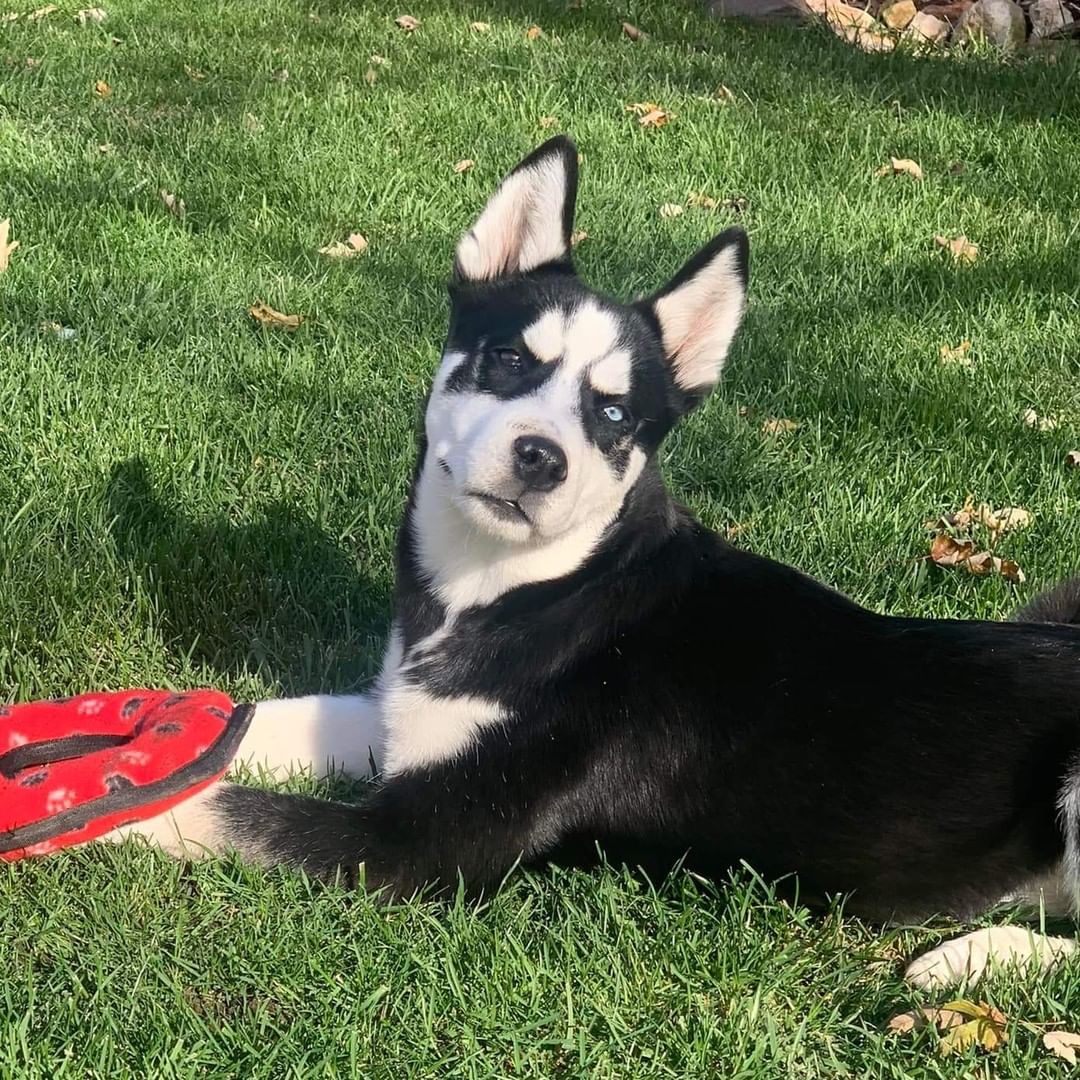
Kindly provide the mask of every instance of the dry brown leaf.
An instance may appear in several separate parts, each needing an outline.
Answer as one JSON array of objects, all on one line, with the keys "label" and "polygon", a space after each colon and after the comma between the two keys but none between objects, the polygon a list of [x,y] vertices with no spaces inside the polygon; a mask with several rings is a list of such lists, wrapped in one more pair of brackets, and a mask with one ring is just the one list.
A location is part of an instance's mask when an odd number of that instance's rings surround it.
[{"label": "dry brown leaf", "polygon": [[41,63],[41,59],[29,56],[25,58],[24,65],[27,70],[33,70],[39,67]]},{"label": "dry brown leaf", "polygon": [[975,545],[971,539],[958,540],[944,533],[940,533],[933,538],[930,551],[930,558],[936,565],[950,567],[956,566],[969,560],[975,553]]},{"label": "dry brown leaf", "polygon": [[541,116],[538,121],[538,126],[542,129],[549,129],[558,125],[559,122],[557,117],[553,116]]},{"label": "dry brown leaf", "polygon": [[727,103],[733,103],[736,99],[736,95],[730,88],[725,85],[721,84],[714,93],[714,98],[719,101]]},{"label": "dry brown leaf", "polygon": [[206,78],[205,73],[200,70],[193,67],[185,63],[184,67],[184,71],[187,76],[194,81],[201,81]]},{"label": "dry brown leaf", "polygon": [[411,15],[404,14],[397,17],[395,20],[396,25],[402,30],[406,32],[413,32],[421,25],[420,20]]},{"label": "dry brown leaf", "polygon": [[942,344],[939,351],[941,364],[950,364],[969,368],[973,366],[973,361],[969,354],[972,344],[970,340],[964,339],[955,348]]},{"label": "dry brown leaf", "polygon": [[260,301],[256,301],[249,309],[249,314],[264,327],[272,327],[293,330],[300,326],[303,320],[302,316],[281,313]]},{"label": "dry brown leaf", "polygon": [[800,426],[799,422],[790,419],[782,418],[769,418],[764,421],[761,428],[762,432],[767,435],[781,435],[793,432]]},{"label": "dry brown leaf", "polygon": [[365,70],[364,77],[365,82],[369,85],[374,85],[377,80],[378,76],[377,70],[374,67],[370,66]]},{"label": "dry brown leaf", "polygon": [[160,195],[161,201],[172,216],[178,219],[182,220],[186,213],[186,206],[183,200],[174,194],[164,189],[160,189]]},{"label": "dry brown leaf", "polygon": [[590,237],[586,230],[580,229],[572,232],[570,239],[571,247],[576,247]]},{"label": "dry brown leaf", "polygon": [[466,172],[472,169],[475,163],[472,159],[462,159],[453,166],[454,173],[461,174]]},{"label": "dry brown leaf", "polygon": [[116,149],[115,144],[106,142],[98,145],[97,149],[101,154],[106,155],[114,153]]},{"label": "dry brown leaf", "polygon": [[98,6],[93,8],[81,9],[76,12],[75,20],[82,26],[102,24],[107,19],[107,12]]},{"label": "dry brown leaf", "polygon": [[348,236],[346,241],[338,240],[318,249],[319,253],[330,258],[352,258],[366,251],[369,243],[361,233],[353,233]]},{"label": "dry brown leaf", "polygon": [[945,1009],[963,1014],[968,1020],[951,1028],[940,1040],[939,1049],[943,1056],[975,1045],[989,1053],[998,1050],[1008,1039],[1006,1018],[1000,1011],[986,1003],[974,1003],[962,999],[945,1004]]},{"label": "dry brown leaf", "polygon": [[11,256],[19,246],[19,241],[9,241],[10,223],[10,219],[6,218],[0,221],[0,274],[8,269]]},{"label": "dry brown leaf", "polygon": [[26,17],[28,21],[38,21],[58,11],[59,7],[54,4],[49,4],[29,13]]},{"label": "dry brown leaf", "polygon": [[952,238],[939,234],[934,237],[935,244],[949,252],[955,262],[971,264],[975,262],[979,252],[978,246],[970,241],[962,234]]},{"label": "dry brown leaf", "polygon": [[1003,578],[1016,583],[1022,583],[1026,580],[1026,576],[1015,561],[1010,559],[996,559],[996,568]]},{"label": "dry brown leaf", "polygon": [[952,162],[948,165],[947,170],[950,175],[960,175],[965,171],[966,167],[965,162],[957,160]]},{"label": "dry brown leaf", "polygon": [[977,519],[982,525],[995,534],[1002,534],[1013,529],[1026,528],[1031,522],[1031,513],[1024,508],[1016,507],[1007,507],[996,510],[982,503],[977,510]]},{"label": "dry brown leaf", "polygon": [[621,27],[623,34],[632,41],[638,41],[645,40],[649,37],[636,26],[628,22],[622,22]]},{"label": "dry brown leaf", "polygon": [[1058,425],[1058,420],[1054,417],[1041,415],[1033,408],[1027,408],[1021,415],[1022,422],[1027,426],[1042,432],[1053,431]]},{"label": "dry brown leaf", "polygon": [[372,54],[369,58],[370,63],[376,66],[390,66],[389,60],[382,56],[377,54]]},{"label": "dry brown leaf", "polygon": [[964,1015],[951,1010],[933,1007],[922,1007],[893,1017],[888,1021],[887,1030],[894,1033],[906,1033],[923,1029],[930,1024],[940,1030],[947,1030],[964,1022]]},{"label": "dry brown leaf", "polygon": [[99,97],[103,98],[109,96],[111,93],[111,87],[105,80],[97,80],[94,85],[94,94]]},{"label": "dry brown leaf", "polygon": [[626,111],[630,112],[636,115],[641,126],[650,127],[662,127],[671,120],[671,114],[657,104],[650,102],[631,103],[625,107]]},{"label": "dry brown leaf", "polygon": [[476,32],[483,33],[490,30],[490,24],[482,21],[475,21],[470,24],[470,29]]},{"label": "dry brown leaf", "polygon": [[684,212],[684,208],[681,204],[669,203],[665,203],[660,206],[659,211],[660,218],[669,219],[682,215]]},{"label": "dry brown leaf", "polygon": [[526,38],[531,41],[535,40],[543,36],[543,32],[542,28],[536,25],[533,25],[528,28],[525,33]]},{"label": "dry brown leaf", "polygon": [[1080,1035],[1065,1030],[1052,1030],[1045,1033],[1042,1040],[1044,1047],[1053,1054],[1073,1065],[1077,1063],[1077,1051],[1080,1047]]},{"label": "dry brown leaf", "polygon": [[242,125],[248,131],[254,133],[259,133],[265,128],[262,123],[252,112],[246,112],[242,120]]},{"label": "dry brown leaf", "polygon": [[280,83],[284,83],[288,81],[290,77],[290,73],[286,67],[272,70],[269,75],[270,79]]},{"label": "dry brown leaf", "polygon": [[711,210],[716,209],[719,204],[718,200],[704,193],[691,191],[688,196],[687,203],[689,207]]},{"label": "dry brown leaf", "polygon": [[923,171],[918,163],[910,159],[898,159],[891,156],[889,165],[882,166],[875,172],[875,176],[880,178],[892,175],[907,175],[916,180],[923,180]]},{"label": "dry brown leaf", "polygon": [[1073,450],[1066,453],[1065,462],[1068,466],[1075,467],[1080,467],[1080,450]]}]

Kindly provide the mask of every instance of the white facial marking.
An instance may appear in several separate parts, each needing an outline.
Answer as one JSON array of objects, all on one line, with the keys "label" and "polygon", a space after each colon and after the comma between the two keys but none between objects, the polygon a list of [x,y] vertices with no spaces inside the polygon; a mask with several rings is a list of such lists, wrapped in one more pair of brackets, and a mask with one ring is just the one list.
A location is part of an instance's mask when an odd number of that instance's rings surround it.
[{"label": "white facial marking", "polygon": [[618,349],[611,352],[607,356],[593,364],[589,369],[589,379],[593,388],[600,393],[615,396],[620,396],[629,393],[630,388],[631,356],[626,350]]},{"label": "white facial marking", "polygon": [[541,362],[552,363],[562,358],[566,345],[567,321],[564,313],[561,309],[555,308],[547,311],[535,322],[525,329],[522,336],[525,344],[532,354]]}]

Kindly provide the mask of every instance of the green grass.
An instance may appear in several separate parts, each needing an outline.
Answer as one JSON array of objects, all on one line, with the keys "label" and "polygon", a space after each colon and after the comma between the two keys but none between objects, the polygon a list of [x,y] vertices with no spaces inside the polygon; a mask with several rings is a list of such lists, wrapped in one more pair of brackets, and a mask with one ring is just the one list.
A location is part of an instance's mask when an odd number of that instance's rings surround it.
[{"label": "green grass", "polygon": [[[438,354],[445,313],[443,286],[455,237],[503,171],[543,137],[538,118],[555,115],[584,153],[579,264],[592,281],[625,296],[654,287],[735,213],[696,210],[662,221],[657,208],[694,190],[745,198],[753,249],[752,306],[721,391],[668,448],[674,488],[713,526],[744,525],[739,542],[813,572],[874,608],[915,614],[1002,617],[1022,598],[1077,569],[1078,471],[1062,461],[1080,442],[1080,130],[1077,65],[863,56],[816,32],[711,24],[687,5],[423,5],[415,35],[393,26],[400,9],[344,3],[117,0],[104,27],[78,28],[69,8],[35,23],[0,24],[0,211],[22,243],[0,288],[0,694],[15,701],[100,687],[215,684],[240,697],[355,688],[371,677],[386,624],[393,534],[407,482],[418,399]],[[0,1073],[11,1076],[195,1076],[1054,1077],[1062,1071],[1020,1021],[1075,1025],[1080,973],[992,981],[983,992],[1013,1020],[1011,1042],[991,1062],[937,1057],[930,1040],[884,1037],[884,1020],[918,999],[897,977],[904,958],[952,928],[881,930],[782,904],[748,874],[717,890],[678,876],[654,891],[618,872],[519,876],[480,909],[419,903],[395,908],[227,863],[182,867],[136,847],[77,851],[0,872]],[[924,521],[968,495],[1033,511],[1034,525],[1005,544],[1029,575],[1024,587],[927,568]],[[307,318],[294,335],[259,331],[245,313],[256,298]],[[977,264],[959,269],[932,247],[933,234],[963,232],[981,246]],[[371,240],[363,258],[331,264],[315,250],[357,228]],[[625,103],[659,101],[676,119],[662,130],[639,129]],[[926,181],[873,178],[889,154],[920,160]],[[942,368],[938,347],[972,339],[973,371]],[[770,415],[800,420],[793,436],[769,440],[759,426]],[[1043,434],[1018,422],[1027,406],[1062,420]],[[653,36],[639,45],[619,36],[618,18],[630,18]],[[164,211],[161,188],[186,200],[183,222]],[[39,327],[54,320],[78,332],[69,342]],[[365,81],[371,53],[391,61]]]}]

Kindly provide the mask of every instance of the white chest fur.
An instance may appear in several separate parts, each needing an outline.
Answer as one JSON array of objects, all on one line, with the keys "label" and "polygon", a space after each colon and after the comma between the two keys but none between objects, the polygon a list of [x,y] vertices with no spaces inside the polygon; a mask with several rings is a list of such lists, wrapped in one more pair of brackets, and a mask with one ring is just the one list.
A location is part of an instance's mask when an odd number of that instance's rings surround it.
[{"label": "white chest fur", "polygon": [[466,695],[449,697],[433,695],[415,681],[413,675],[417,661],[430,655],[433,646],[447,634],[443,628],[404,653],[399,630],[395,627],[392,631],[376,693],[384,735],[385,757],[382,770],[389,775],[451,758],[466,750],[482,729],[505,720],[505,713],[498,703],[481,697]]}]

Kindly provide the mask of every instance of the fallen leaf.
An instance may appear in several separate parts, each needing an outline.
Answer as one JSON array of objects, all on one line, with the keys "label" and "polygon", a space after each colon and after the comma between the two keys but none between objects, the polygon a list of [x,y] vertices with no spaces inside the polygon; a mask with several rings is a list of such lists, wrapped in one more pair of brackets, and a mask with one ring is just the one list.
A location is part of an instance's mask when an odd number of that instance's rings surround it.
[{"label": "fallen leaf", "polygon": [[260,120],[250,112],[244,114],[242,121],[243,127],[250,132],[255,133],[261,132],[264,126]]},{"label": "fallen leaf", "polygon": [[351,258],[363,253],[368,248],[368,243],[365,237],[359,233],[351,233],[345,242],[339,240],[318,249],[319,253],[330,258]]},{"label": "fallen leaf", "polygon": [[543,116],[539,118],[538,124],[541,129],[549,129],[558,125],[559,122],[557,117],[553,116]]},{"label": "fallen leaf", "polygon": [[461,174],[466,172],[472,169],[475,163],[472,159],[462,159],[453,166],[454,173]]},{"label": "fallen leaf", "polygon": [[950,175],[960,175],[965,171],[966,167],[965,162],[957,160],[952,162],[948,165],[947,170]]},{"label": "fallen leaf", "polygon": [[722,208],[733,212],[737,214],[745,213],[749,207],[749,200],[744,196],[734,196],[726,199],[720,204]]},{"label": "fallen leaf", "polygon": [[736,98],[735,94],[730,88],[725,85],[721,84],[714,93],[714,99],[727,103],[735,102]]},{"label": "fallen leaf", "polygon": [[669,203],[664,203],[659,209],[659,214],[661,218],[668,219],[676,217],[684,213],[684,208],[681,204]]},{"label": "fallen leaf", "polygon": [[116,149],[115,144],[107,143],[98,144],[97,148],[100,154],[106,155],[114,153]]},{"label": "fallen leaf", "polygon": [[405,32],[414,32],[421,24],[419,20],[411,15],[403,14],[405,15],[398,16],[395,20],[396,25]]},{"label": "fallen leaf", "polygon": [[60,322],[48,321],[40,324],[39,329],[41,333],[55,336],[58,340],[65,341],[73,340],[78,337],[78,331],[73,328],[63,326]]},{"label": "fallen leaf", "polygon": [[996,568],[1003,578],[1016,583],[1023,583],[1027,578],[1016,562],[1010,559],[995,559]]},{"label": "fallen leaf", "polygon": [[107,17],[107,12],[98,6],[93,8],[81,9],[76,12],[75,19],[81,26],[84,26],[103,23]]},{"label": "fallen leaf", "polygon": [[0,25],[16,22],[20,18],[20,14],[17,12],[6,12],[0,16]]},{"label": "fallen leaf", "polygon": [[10,219],[5,218],[0,223],[0,273],[7,271],[10,261],[10,257],[19,246],[20,242],[18,240],[9,242],[10,223]]},{"label": "fallen leaf", "polygon": [[662,127],[670,121],[671,115],[657,104],[650,102],[641,102],[627,105],[625,110],[636,115],[641,126],[650,127]]},{"label": "fallen leaf", "polygon": [[476,32],[483,33],[490,30],[490,24],[482,21],[475,21],[470,24],[470,29]]},{"label": "fallen leaf", "polygon": [[1053,431],[1058,425],[1058,421],[1055,417],[1047,416],[1041,416],[1034,408],[1027,408],[1021,415],[1021,420],[1027,426],[1042,432]]},{"label": "fallen leaf", "polygon": [[887,1031],[902,1034],[923,1029],[928,1026],[933,1026],[940,1030],[947,1030],[964,1022],[964,1015],[959,1012],[935,1007],[923,1007],[911,1011],[899,1014],[891,1018],[887,1024]]},{"label": "fallen leaf", "polygon": [[778,435],[790,433],[798,429],[800,423],[791,419],[781,418],[771,418],[764,421],[761,428],[762,432],[767,435]]},{"label": "fallen leaf", "polygon": [[1042,1040],[1044,1047],[1053,1054],[1073,1065],[1077,1063],[1077,1049],[1080,1049],[1080,1035],[1062,1030],[1052,1030],[1045,1033]]},{"label": "fallen leaf", "polygon": [[56,4],[49,4],[29,13],[26,17],[28,21],[38,21],[54,13],[60,9]]},{"label": "fallen leaf", "polygon": [[372,54],[369,58],[370,63],[377,66],[390,66],[390,61],[381,55],[376,54]]},{"label": "fallen leaf", "polygon": [[1006,1017],[997,1009],[985,1003],[976,1004],[965,1000],[958,1000],[946,1004],[943,1008],[960,1013],[971,1018],[966,1022],[953,1027],[940,1039],[939,1051],[945,1055],[974,1046],[990,1052],[997,1051],[1008,1039]]},{"label": "fallen leaf", "polygon": [[932,541],[930,552],[930,558],[936,565],[948,567],[957,566],[969,560],[975,553],[974,541],[968,539],[958,540],[945,533],[939,533]]},{"label": "fallen leaf", "polygon": [[1026,528],[1031,522],[1031,513],[1024,508],[1016,507],[1007,507],[996,510],[982,503],[977,510],[977,519],[982,525],[995,534],[1002,534],[1013,529]]},{"label": "fallen leaf", "polygon": [[525,35],[528,40],[535,40],[539,38],[543,35],[543,31],[539,26],[533,25],[526,30]]},{"label": "fallen leaf", "polygon": [[249,314],[258,322],[265,327],[273,327],[294,330],[303,322],[302,316],[283,314],[260,301],[256,301],[249,309]]},{"label": "fallen leaf", "polygon": [[196,69],[186,63],[183,68],[184,71],[187,76],[194,81],[201,81],[205,79],[205,73],[200,70]]},{"label": "fallen leaf", "polygon": [[586,230],[580,229],[572,232],[570,239],[571,247],[576,247],[590,237]]},{"label": "fallen leaf", "polygon": [[906,174],[916,180],[923,180],[923,171],[918,163],[910,159],[898,159],[891,156],[889,164],[881,167],[875,172],[875,176],[880,178],[892,175],[899,175]]},{"label": "fallen leaf", "polygon": [[622,22],[621,27],[623,34],[632,41],[638,41],[645,40],[649,37],[636,26],[628,22]]},{"label": "fallen leaf", "polygon": [[373,67],[370,66],[365,70],[364,77],[365,82],[369,85],[374,85],[378,77],[378,71]]},{"label": "fallen leaf", "polygon": [[687,206],[694,208],[700,208],[710,210],[716,209],[719,204],[718,200],[704,193],[691,191],[688,195]]},{"label": "fallen leaf", "polygon": [[183,200],[174,194],[164,189],[160,189],[160,197],[162,202],[171,215],[179,220],[183,219],[186,213],[186,206]]},{"label": "fallen leaf", "polygon": [[284,67],[272,70],[269,74],[269,78],[280,83],[284,83],[288,81],[290,77],[290,74],[287,68]]},{"label": "fallen leaf", "polygon": [[25,68],[28,70],[33,70],[39,67],[41,63],[40,58],[30,57],[26,57],[24,63]]},{"label": "fallen leaf", "polygon": [[96,96],[103,98],[109,96],[111,93],[111,87],[105,80],[97,80],[94,85],[94,92]]},{"label": "fallen leaf", "polygon": [[949,238],[943,235],[939,234],[934,236],[934,242],[940,247],[948,251],[955,262],[961,262],[969,264],[974,263],[978,255],[979,249],[977,245],[971,242],[962,234],[954,238]]},{"label": "fallen leaf", "polygon": [[1072,450],[1066,454],[1065,460],[1066,464],[1072,467],[1080,467],[1080,450]]},{"label": "fallen leaf", "polygon": [[969,354],[972,344],[970,340],[964,339],[955,348],[944,344],[939,348],[941,364],[952,364],[969,368],[973,366],[973,361]]}]

